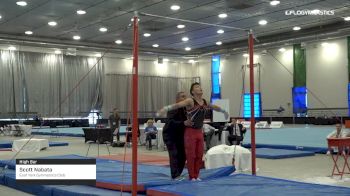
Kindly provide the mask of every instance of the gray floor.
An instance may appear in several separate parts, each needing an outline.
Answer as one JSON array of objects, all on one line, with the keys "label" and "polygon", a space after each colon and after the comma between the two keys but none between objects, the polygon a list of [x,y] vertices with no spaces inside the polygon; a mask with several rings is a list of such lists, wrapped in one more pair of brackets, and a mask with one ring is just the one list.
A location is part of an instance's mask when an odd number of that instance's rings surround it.
[{"label": "gray floor", "polygon": [[[334,185],[350,187],[350,175],[346,175],[341,181],[338,177],[331,178],[330,176],[333,163],[329,155],[317,155],[308,157],[283,159],[272,160],[268,159],[257,159],[257,163],[258,171],[256,175],[273,177],[293,180],[314,183]],[[47,138],[51,141],[56,141],[69,142],[69,146],[57,147],[53,147],[40,152],[26,153],[19,153],[15,158],[22,158],[35,157],[70,154],[75,154],[85,156],[89,145],[84,143],[84,138],[63,137],[51,138],[47,136],[35,136],[35,138]],[[98,149],[98,144],[92,144],[88,156],[106,155],[108,152],[105,145],[100,145]],[[31,195],[0,185],[0,191],[1,195],[9,195],[14,196]],[[146,150],[144,146],[140,146],[139,152],[145,154],[149,153],[151,154],[167,156],[167,152],[155,150],[150,151]],[[9,151],[0,151],[0,159],[11,159],[16,153]],[[124,148],[110,148],[111,154],[118,154],[124,152]],[[0,140],[13,140],[18,138],[0,136]],[[128,148],[125,150],[130,153],[132,149]]]}]

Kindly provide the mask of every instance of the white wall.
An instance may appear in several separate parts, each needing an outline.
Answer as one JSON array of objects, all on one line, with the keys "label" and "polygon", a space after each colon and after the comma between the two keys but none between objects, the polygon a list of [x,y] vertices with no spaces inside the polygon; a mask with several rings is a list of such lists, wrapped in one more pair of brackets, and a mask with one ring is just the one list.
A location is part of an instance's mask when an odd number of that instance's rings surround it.
[{"label": "white wall", "polygon": [[210,101],[211,89],[211,58],[200,58],[198,64],[197,63],[198,69],[198,76],[200,77],[202,90],[203,90],[203,98],[204,98],[208,101]]},{"label": "white wall", "polygon": [[[293,77],[283,66],[292,71],[292,50],[287,48],[287,52],[281,53],[275,50],[270,50],[271,54],[262,55],[257,52],[257,57],[254,58],[254,63],[260,63],[260,77],[258,72],[259,68],[256,66],[254,69],[254,73],[255,81],[254,79],[255,92],[260,91],[262,96],[262,109],[277,109],[280,105],[287,109],[288,102],[290,103],[292,99],[291,96],[291,88],[293,80]],[[223,59],[222,64],[222,97],[230,99],[230,107],[231,105],[230,114],[233,116],[242,116],[243,105],[242,92],[249,93],[250,87],[249,67],[243,65],[248,65],[248,58],[242,56],[242,54],[238,54],[236,55],[230,56]],[[243,86],[243,75],[245,75],[244,80],[244,89]],[[279,62],[280,62],[284,65],[282,66]]]},{"label": "white wall", "polygon": [[[268,54],[264,56],[260,56],[259,61],[261,65],[261,83],[262,105],[262,109],[276,109],[281,106],[285,108],[285,112],[280,115],[287,116],[291,116],[293,111],[292,104],[292,98],[293,76],[293,51],[292,47],[285,47],[286,51],[282,53],[277,50],[269,50]],[[266,112],[265,115],[275,115],[270,113]]]},{"label": "white wall", "polygon": [[[321,46],[321,42],[306,44],[307,73],[308,103],[308,108],[332,108],[347,107],[347,86],[348,82],[347,53],[347,47],[346,38],[327,42],[332,44],[327,48]],[[255,63],[260,63],[260,80],[257,73],[257,68],[255,68],[255,90],[258,91],[259,81],[260,83],[260,89],[262,96],[262,109],[277,109],[280,105],[287,110],[281,116],[292,116],[292,110],[293,62],[293,55],[292,46],[284,47],[286,50],[283,54],[276,49],[268,50],[268,54],[264,55],[259,54],[260,50],[255,53],[260,57],[255,59]],[[230,101],[230,112],[231,116],[242,116],[242,111],[240,114],[240,108],[243,109],[243,101],[241,104],[241,98],[243,82],[242,64],[247,64],[246,59],[242,54],[227,56],[221,55],[222,96],[222,98],[228,98]],[[205,93],[205,97],[210,98],[211,88],[211,76],[210,57],[200,59],[198,66],[203,88]],[[245,92],[249,92],[249,70],[247,67],[245,75]],[[310,93],[310,91],[314,93],[317,98]],[[319,101],[320,99],[326,106]]]},{"label": "white wall", "polygon": [[[159,64],[154,61],[150,60],[145,60],[139,59],[139,65],[138,70],[140,75],[144,75],[161,76],[166,77],[164,76],[183,77],[191,77],[197,74],[193,74],[197,68],[191,65],[193,64],[176,62],[172,61],[168,62],[163,62],[163,64]],[[132,59],[124,59],[109,57],[104,57],[104,66],[106,74],[130,74],[132,69]]]},{"label": "white wall", "polygon": [[[306,45],[307,65],[307,86],[309,91],[308,94],[308,108],[348,108],[347,99],[348,68],[347,65],[347,39],[339,39],[337,40],[327,41],[328,45],[323,47],[320,42]],[[342,111],[346,114],[346,110]]]}]

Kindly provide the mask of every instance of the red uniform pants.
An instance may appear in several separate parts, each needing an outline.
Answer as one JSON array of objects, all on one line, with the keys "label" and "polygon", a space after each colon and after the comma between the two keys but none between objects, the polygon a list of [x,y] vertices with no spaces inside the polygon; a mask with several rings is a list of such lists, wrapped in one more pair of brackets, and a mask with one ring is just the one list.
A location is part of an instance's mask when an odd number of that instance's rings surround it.
[{"label": "red uniform pants", "polygon": [[202,129],[195,129],[187,127],[186,127],[184,136],[185,150],[187,163],[187,167],[190,179],[196,179],[200,176],[199,175],[200,168],[202,164],[202,160],[204,149],[204,141]]}]

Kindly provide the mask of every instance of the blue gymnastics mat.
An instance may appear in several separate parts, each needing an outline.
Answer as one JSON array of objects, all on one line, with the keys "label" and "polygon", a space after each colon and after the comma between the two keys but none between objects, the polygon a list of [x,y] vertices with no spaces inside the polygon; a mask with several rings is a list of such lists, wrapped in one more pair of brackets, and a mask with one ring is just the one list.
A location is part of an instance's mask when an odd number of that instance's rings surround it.
[{"label": "blue gymnastics mat", "polygon": [[[328,148],[326,139],[328,134],[332,132],[335,128],[335,126],[321,125],[286,125],[282,128],[276,129],[271,129],[257,130],[255,134],[257,147],[262,148],[277,148],[282,149],[293,150],[312,151],[316,153],[326,153]],[[248,129],[245,135],[243,143],[246,144],[250,144],[251,140],[251,131],[252,130]]]},{"label": "blue gymnastics mat", "polygon": [[296,157],[313,156],[316,154],[313,152],[304,151],[292,150],[277,149],[265,148],[256,148],[256,156],[257,158],[276,159],[291,158]]},{"label": "blue gymnastics mat", "polygon": [[[13,141],[0,141],[0,148],[12,148],[12,145]],[[49,142],[49,146],[51,147],[60,146],[67,146],[70,144],[66,142]]]},{"label": "blue gymnastics mat", "polygon": [[0,141],[0,148],[12,148],[12,142],[6,141]]},{"label": "blue gymnastics mat", "polygon": [[[115,190],[121,190],[121,188],[126,191],[130,191],[132,184],[132,165],[129,163],[125,163],[123,166],[123,162],[119,161],[104,159],[96,159],[96,173],[97,171],[96,187],[97,187]],[[138,191],[145,191],[147,188],[162,185],[166,185],[179,183],[179,181],[171,180],[170,169],[168,167],[149,165],[138,164]],[[217,178],[230,175],[231,173],[235,171],[235,167],[229,166],[227,167],[212,169],[204,170],[206,169],[201,170],[200,177],[202,179],[210,179]],[[71,159],[77,159],[81,158],[85,159],[89,158],[76,155],[66,155],[62,156],[39,157],[42,158],[46,158]],[[7,165],[9,169],[15,169],[15,160],[10,161],[8,160],[0,160],[0,166],[3,167]],[[188,175],[187,170],[184,170],[184,177],[188,179]],[[185,180],[180,182],[183,183],[190,182],[187,180]]]},{"label": "blue gymnastics mat", "polygon": [[[110,196],[121,195],[121,191],[109,190],[90,186],[76,185],[69,185],[71,186],[65,185],[30,185],[20,184],[16,183],[15,174],[15,170],[5,170],[4,173],[0,173],[0,184],[19,190],[25,192],[35,195],[44,196],[84,196]],[[122,195],[131,196],[131,193],[123,192]],[[143,194],[137,194],[140,196]]]},{"label": "blue gymnastics mat", "polygon": [[[304,151],[317,153],[326,154],[328,148],[324,147],[312,147],[302,146],[284,145],[266,144],[256,144],[256,149],[261,148],[279,149],[291,150]],[[249,143],[247,144],[243,144],[242,146],[246,148],[251,148],[251,144]]]},{"label": "blue gymnastics mat", "polygon": [[205,181],[205,180],[198,182],[198,181],[190,183],[167,186],[154,187],[147,190],[147,195],[158,196],[214,196],[212,195],[227,196],[237,195],[244,196],[266,196],[264,195],[273,196],[294,196],[298,195],[307,196],[326,196],[330,195],[345,196],[350,196],[350,188],[341,187],[306,183],[266,177],[253,176],[244,174],[235,175],[219,178]]}]

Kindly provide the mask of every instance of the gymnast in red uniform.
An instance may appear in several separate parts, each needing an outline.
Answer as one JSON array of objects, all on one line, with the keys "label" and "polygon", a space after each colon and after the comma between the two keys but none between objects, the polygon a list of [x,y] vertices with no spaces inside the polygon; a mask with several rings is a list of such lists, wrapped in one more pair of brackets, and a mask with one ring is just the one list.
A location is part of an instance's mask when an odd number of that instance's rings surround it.
[{"label": "gymnast in red uniform", "polygon": [[227,119],[228,115],[227,111],[223,110],[218,106],[210,104],[206,100],[202,98],[203,92],[201,87],[199,83],[194,83],[191,85],[190,92],[193,98],[188,98],[183,101],[179,102],[175,104],[166,106],[162,108],[159,112],[159,114],[164,114],[168,111],[177,109],[178,108],[186,107],[187,113],[187,119],[191,121],[190,125],[187,125],[185,129],[184,139],[187,164],[189,175],[189,180],[200,180],[199,175],[200,167],[202,162],[202,158],[204,151],[204,141],[202,129],[204,119],[206,114],[209,110],[213,110],[221,112],[225,114],[225,118]]}]

